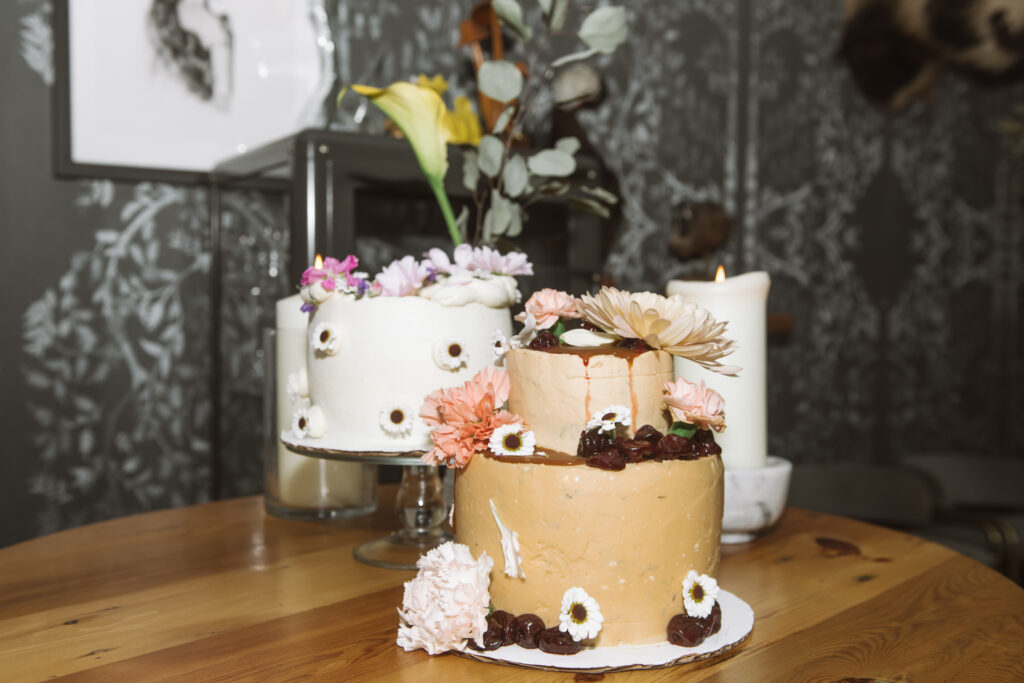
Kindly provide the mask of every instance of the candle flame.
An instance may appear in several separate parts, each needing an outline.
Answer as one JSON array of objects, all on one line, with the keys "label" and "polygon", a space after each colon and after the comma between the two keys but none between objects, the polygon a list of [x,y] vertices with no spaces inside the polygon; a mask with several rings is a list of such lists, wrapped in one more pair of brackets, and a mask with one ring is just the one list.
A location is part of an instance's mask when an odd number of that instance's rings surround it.
[{"label": "candle flame", "polygon": [[714,281],[717,283],[723,282],[726,279],[725,274],[724,266],[720,264],[717,269]]},{"label": "candle flame", "polygon": [[314,269],[321,269],[323,266],[323,260],[322,256],[318,253],[315,257],[314,264]]}]

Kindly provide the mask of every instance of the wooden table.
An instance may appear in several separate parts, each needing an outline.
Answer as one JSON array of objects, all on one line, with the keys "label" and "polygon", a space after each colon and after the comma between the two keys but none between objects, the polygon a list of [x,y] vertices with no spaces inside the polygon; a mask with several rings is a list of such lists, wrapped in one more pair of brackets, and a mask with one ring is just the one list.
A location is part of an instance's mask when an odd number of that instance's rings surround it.
[{"label": "wooden table", "polygon": [[[402,650],[394,645],[403,582],[414,574],[370,568],[352,560],[352,548],[393,526],[387,511],[354,523],[332,524],[284,521],[265,515],[259,496],[123,518],[54,534],[0,550],[0,680],[62,680],[149,681],[291,680],[308,677],[322,680],[425,681],[598,680],[601,676],[540,672]],[[955,552],[913,536],[837,517],[789,508],[775,531],[751,544],[725,547],[719,583],[751,604],[757,616],[751,638],[723,659],[660,670],[607,674],[617,681],[713,680],[718,681],[1024,681],[1024,590],[995,572]]]}]

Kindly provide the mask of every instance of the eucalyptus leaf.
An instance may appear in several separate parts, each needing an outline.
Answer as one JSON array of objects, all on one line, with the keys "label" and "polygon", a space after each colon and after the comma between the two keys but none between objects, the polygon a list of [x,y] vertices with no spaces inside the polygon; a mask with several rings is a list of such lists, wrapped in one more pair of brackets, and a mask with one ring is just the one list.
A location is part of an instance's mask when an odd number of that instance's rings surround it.
[{"label": "eucalyptus leaf", "polygon": [[519,236],[522,232],[522,222],[523,224],[522,209],[518,204],[510,203],[510,220],[509,225],[506,231],[506,237],[513,238]]},{"label": "eucalyptus leaf", "polygon": [[514,155],[505,165],[502,173],[503,183],[503,192],[513,198],[520,196],[526,187],[529,173],[526,162],[521,155]]},{"label": "eucalyptus leaf", "polygon": [[626,13],[624,8],[619,6],[598,7],[583,20],[578,34],[581,40],[589,47],[605,54],[613,52],[626,38],[627,34]]},{"label": "eucalyptus leaf", "polygon": [[469,209],[465,206],[463,206],[456,220],[456,225],[463,239],[467,239],[469,218],[470,216]]},{"label": "eucalyptus leaf", "polygon": [[500,139],[492,135],[485,135],[481,139],[477,147],[477,163],[479,171],[491,178],[495,178],[498,174],[501,168],[502,160],[504,153],[504,147]]},{"label": "eucalyptus leaf", "polygon": [[495,236],[504,234],[508,229],[511,219],[511,203],[498,193],[493,193],[491,201],[491,205],[485,215],[483,224],[485,241],[489,241]]},{"label": "eucalyptus leaf", "polygon": [[554,31],[560,31],[564,26],[566,19],[569,4],[569,0],[554,0],[551,4],[551,12],[546,14],[549,27]]},{"label": "eucalyptus leaf", "polygon": [[590,49],[565,55],[557,59],[552,62],[552,67],[557,68],[566,64],[588,58],[598,53],[598,50],[592,48]]},{"label": "eucalyptus leaf", "polygon": [[522,9],[516,0],[492,0],[491,5],[501,21],[524,41],[529,41],[532,36],[532,30],[524,23]]},{"label": "eucalyptus leaf", "polygon": [[527,163],[530,172],[539,175],[557,177],[563,177],[571,175],[575,171],[576,161],[572,155],[558,149],[548,149],[536,153],[528,158]]},{"label": "eucalyptus leaf", "polygon": [[570,191],[570,184],[566,181],[555,180],[544,183],[537,188],[537,193],[543,196],[554,197],[565,195]]},{"label": "eucalyptus leaf", "polygon": [[618,203],[618,197],[614,194],[600,187],[596,187],[580,186],[579,188],[583,193],[588,194],[608,204],[614,204]]},{"label": "eucalyptus leaf", "polygon": [[516,109],[515,105],[510,105],[501,112],[495,122],[493,132],[496,136],[503,132],[515,113]]},{"label": "eucalyptus leaf", "polygon": [[479,90],[485,95],[499,102],[508,102],[515,99],[521,94],[523,86],[523,76],[519,69],[512,63],[504,60],[489,60],[480,65],[477,78]]},{"label": "eucalyptus leaf", "polygon": [[581,145],[580,141],[575,136],[567,136],[569,137],[564,137],[557,140],[554,145],[555,149],[563,151],[573,156],[580,149]]},{"label": "eucalyptus leaf", "polygon": [[610,213],[606,206],[600,202],[586,197],[572,196],[567,196],[566,201],[575,208],[581,210],[597,215],[603,218],[610,218]]},{"label": "eucalyptus leaf", "polygon": [[546,17],[550,14],[552,6],[552,0],[538,0],[538,5],[539,5],[544,16]]},{"label": "eucalyptus leaf", "polygon": [[463,170],[462,179],[464,187],[468,190],[475,191],[479,180],[478,156],[476,151],[472,150],[467,150],[463,156]]}]

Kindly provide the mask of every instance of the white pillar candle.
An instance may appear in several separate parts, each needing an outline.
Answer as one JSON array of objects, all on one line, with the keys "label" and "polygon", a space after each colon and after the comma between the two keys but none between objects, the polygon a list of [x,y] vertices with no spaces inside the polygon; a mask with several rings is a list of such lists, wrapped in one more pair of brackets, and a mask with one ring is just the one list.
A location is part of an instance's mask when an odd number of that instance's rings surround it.
[{"label": "white pillar candle", "polygon": [[737,365],[742,368],[737,377],[729,377],[709,371],[683,358],[674,359],[675,375],[696,383],[702,380],[721,395],[725,402],[726,430],[714,436],[722,449],[722,459],[727,470],[765,467],[767,455],[766,390],[766,304],[770,281],[767,273],[759,271],[726,278],[719,282],[672,280],[667,285],[667,295],[680,295],[707,310],[720,322],[728,321],[725,337],[736,340],[737,349],[721,360],[722,364]]},{"label": "white pillar candle", "polygon": [[[286,505],[310,508],[339,508],[363,505],[363,465],[357,463],[335,462],[292,453],[278,440],[278,483],[277,500]],[[289,376],[305,367],[308,315],[301,311],[302,299],[297,295],[276,301],[276,400],[279,431],[290,428],[293,414],[304,403],[291,401],[287,389]]]}]

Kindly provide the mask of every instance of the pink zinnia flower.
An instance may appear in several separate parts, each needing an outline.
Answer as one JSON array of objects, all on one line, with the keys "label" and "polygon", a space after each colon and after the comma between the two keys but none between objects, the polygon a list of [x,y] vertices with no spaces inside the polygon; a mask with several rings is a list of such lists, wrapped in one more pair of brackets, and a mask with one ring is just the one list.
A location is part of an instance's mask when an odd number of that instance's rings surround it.
[{"label": "pink zinnia flower", "polygon": [[527,315],[532,314],[536,320],[536,329],[547,329],[555,325],[560,318],[574,319],[581,317],[576,308],[576,299],[567,293],[546,287],[534,293],[526,302],[524,306],[525,311],[516,315],[515,319],[521,322],[525,322]]},{"label": "pink zinnia flower", "polygon": [[376,277],[375,284],[379,286],[381,295],[386,296],[405,296],[415,293],[422,285],[424,279],[428,273],[427,269],[412,256],[406,256],[400,260],[396,260],[384,267]]},{"label": "pink zinnia flower", "polygon": [[680,421],[696,425],[702,429],[712,429],[717,432],[723,431],[725,427],[724,401],[720,394],[705,386],[703,379],[698,386],[680,377],[676,382],[669,382],[664,385],[664,400],[674,418]]}]

